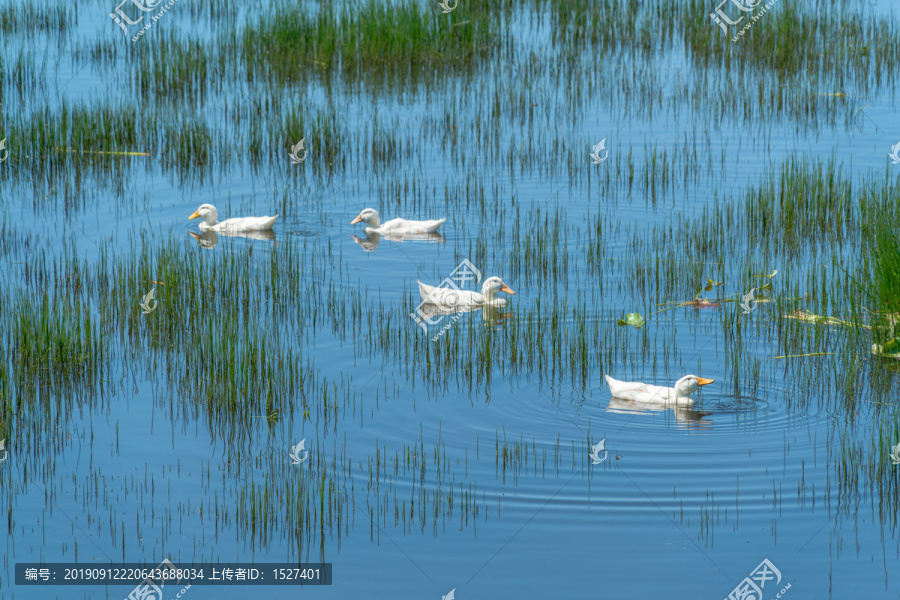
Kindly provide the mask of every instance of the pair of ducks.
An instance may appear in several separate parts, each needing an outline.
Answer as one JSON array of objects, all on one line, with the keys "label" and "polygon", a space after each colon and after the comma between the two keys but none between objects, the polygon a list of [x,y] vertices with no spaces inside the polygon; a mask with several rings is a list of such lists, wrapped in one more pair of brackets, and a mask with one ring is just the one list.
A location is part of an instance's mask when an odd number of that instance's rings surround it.
[{"label": "pair of ducks", "polygon": [[[505,299],[496,297],[498,293],[503,292],[514,295],[514,291],[510,288],[498,277],[491,277],[486,279],[480,292],[442,288],[427,285],[417,280],[421,297],[427,303],[453,308],[470,308],[486,306],[503,307],[507,303]],[[218,221],[218,211],[212,204],[202,204],[188,219],[201,218],[199,228],[203,231],[230,233],[268,231],[272,229],[279,215],[258,217],[240,217]],[[399,218],[392,219],[382,224],[376,210],[367,207],[351,222],[351,226],[361,222],[366,222],[366,234],[375,233],[386,235],[423,234],[435,232],[446,219],[417,221]]]},{"label": "pair of ducks", "polygon": [[[225,232],[267,231],[272,229],[279,215],[256,217],[239,217],[218,221],[218,211],[212,204],[202,204],[188,219],[201,218],[199,228],[204,231]],[[374,209],[366,208],[350,223],[354,225],[360,222],[366,222],[366,233],[395,234],[411,234],[435,232],[446,219],[418,221],[396,218],[381,224],[378,213]]]},{"label": "pair of ducks", "polygon": [[[704,386],[714,381],[689,374],[678,380],[673,387],[665,387],[636,382],[623,382],[606,375],[606,380],[614,397],[630,401],[665,404],[691,405],[694,401],[690,396]],[[490,277],[484,281],[481,293],[430,286],[417,281],[422,299],[427,302],[442,306],[465,307],[492,306],[501,307],[506,305],[506,300],[496,296],[501,292],[516,294],[498,277]],[[209,204],[202,204],[188,219],[202,218],[199,229],[206,231],[229,233],[271,230],[279,215],[272,216],[232,218],[219,222],[216,208]],[[382,224],[376,210],[367,207],[350,224],[366,223],[366,233],[393,234],[415,234],[435,232],[446,219],[418,221],[396,218]]]},{"label": "pair of ducks", "polygon": [[[417,280],[420,296],[425,303],[432,304],[450,309],[484,307],[503,307],[508,303],[505,299],[496,297],[499,292],[515,295],[514,291],[505,284],[500,277],[493,276],[486,279],[483,284],[481,292],[436,287],[425,284]],[[396,235],[434,233],[446,219],[418,221],[399,218],[392,219],[382,224],[376,210],[367,207],[351,222],[351,226],[361,222],[366,223],[365,233],[369,234]]]},{"label": "pair of ducks", "polygon": [[[417,280],[420,296],[425,303],[432,304],[450,309],[485,307],[504,307],[507,303],[506,299],[496,297],[501,292],[515,295],[514,291],[505,284],[500,277],[493,276],[486,279],[483,284],[481,292],[436,287],[425,284]],[[400,218],[392,219],[382,224],[376,210],[367,207],[351,222],[351,226],[363,222],[367,225],[364,231],[368,234],[397,235],[434,233],[446,219],[417,221]]]}]

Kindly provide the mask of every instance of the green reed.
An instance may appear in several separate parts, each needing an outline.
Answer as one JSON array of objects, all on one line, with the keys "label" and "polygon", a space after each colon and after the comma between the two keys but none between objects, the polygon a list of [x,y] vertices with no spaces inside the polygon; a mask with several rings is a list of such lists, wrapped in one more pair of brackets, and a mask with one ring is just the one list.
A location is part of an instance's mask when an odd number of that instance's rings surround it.
[{"label": "green reed", "polygon": [[356,5],[346,3],[335,6],[322,5],[314,11],[283,3],[244,29],[240,43],[240,52],[249,77],[254,78],[258,69],[265,69],[272,76],[280,80],[299,76],[307,72],[339,67],[344,73],[351,74],[360,69],[441,64],[468,64],[497,41],[498,24],[482,13],[468,14],[464,7],[450,19],[413,1],[388,6],[371,1]]}]

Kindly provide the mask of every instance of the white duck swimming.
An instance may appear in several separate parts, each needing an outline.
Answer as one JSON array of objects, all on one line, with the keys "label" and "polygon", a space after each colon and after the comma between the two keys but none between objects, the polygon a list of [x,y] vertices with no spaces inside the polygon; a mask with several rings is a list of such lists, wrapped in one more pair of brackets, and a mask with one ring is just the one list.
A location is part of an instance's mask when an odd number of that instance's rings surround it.
[{"label": "white duck swimming", "polygon": [[367,226],[365,229],[366,233],[397,234],[405,234],[426,233],[435,232],[438,228],[446,219],[418,221],[399,218],[392,219],[381,225],[379,216],[377,211],[370,208],[365,208],[351,223],[352,226],[360,222],[365,222]]},{"label": "white duck swimming", "polygon": [[472,291],[438,287],[427,285],[417,280],[421,297],[424,302],[438,305],[446,308],[491,306],[496,307],[504,307],[507,303],[507,299],[495,297],[498,292],[504,292],[515,296],[514,291],[507,286],[500,277],[490,277],[484,281],[481,293]]},{"label": "white duck swimming", "polygon": [[691,375],[687,375],[681,378],[676,382],[674,387],[665,387],[636,382],[622,382],[605,374],[605,378],[614,397],[638,402],[663,404],[674,403],[685,405],[693,404],[694,400],[689,396],[698,390],[700,386],[707,385],[715,381]]},{"label": "white duck swimming", "polygon": [[220,222],[217,221],[218,214],[216,208],[210,204],[203,204],[189,217],[189,221],[198,217],[202,219],[199,225],[200,229],[205,231],[226,232],[259,231],[271,230],[275,222],[279,215],[258,217],[242,217],[227,219]]}]

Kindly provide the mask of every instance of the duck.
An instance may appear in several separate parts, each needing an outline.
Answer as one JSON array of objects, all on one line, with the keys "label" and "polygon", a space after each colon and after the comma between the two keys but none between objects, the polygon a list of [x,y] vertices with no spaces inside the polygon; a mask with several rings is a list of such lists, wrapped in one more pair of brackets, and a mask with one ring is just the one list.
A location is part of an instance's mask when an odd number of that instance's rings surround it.
[{"label": "duck", "polygon": [[264,231],[271,230],[275,222],[279,215],[256,217],[240,217],[228,219],[221,222],[217,221],[218,214],[216,208],[210,204],[203,204],[188,218],[191,220],[197,218],[202,218],[199,227],[202,231],[229,232],[254,231]]},{"label": "duck", "polygon": [[664,387],[638,382],[626,382],[617,380],[605,374],[605,378],[613,397],[622,399],[648,403],[691,405],[695,402],[690,396],[697,391],[701,386],[711,384],[714,380],[691,375],[687,375],[677,380],[674,387]]},{"label": "duck", "polygon": [[418,221],[399,218],[392,219],[382,224],[381,224],[378,212],[374,209],[370,208],[365,208],[351,223],[352,226],[360,222],[365,222],[367,226],[365,229],[366,233],[395,234],[404,234],[427,233],[435,232],[447,218],[432,220]]},{"label": "duck", "polygon": [[438,305],[449,308],[463,308],[488,306],[493,307],[504,307],[507,303],[507,299],[495,297],[498,292],[504,292],[511,295],[515,295],[514,291],[505,284],[500,277],[495,276],[486,279],[483,284],[481,292],[429,286],[417,280],[420,294],[423,302]]}]

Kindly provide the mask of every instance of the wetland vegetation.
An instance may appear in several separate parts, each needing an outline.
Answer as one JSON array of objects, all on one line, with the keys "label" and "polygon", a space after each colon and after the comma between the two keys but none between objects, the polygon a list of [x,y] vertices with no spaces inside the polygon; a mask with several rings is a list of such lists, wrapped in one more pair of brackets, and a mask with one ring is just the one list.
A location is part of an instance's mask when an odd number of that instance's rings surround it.
[{"label": "wetland vegetation", "polygon": [[[175,4],[136,42],[107,15],[118,7],[97,1],[15,0],[0,10],[0,159],[0,273],[0,503],[6,509],[8,533],[0,597],[126,597],[130,586],[29,587],[15,584],[16,562],[331,562],[335,583],[312,594],[499,596],[661,595],[676,585],[696,596],[726,595],[766,557],[798,597],[892,597],[900,592],[900,467],[891,456],[900,441],[900,168],[897,106],[900,18],[889,2],[775,3],[736,42],[709,17],[715,4],[568,0],[461,0],[447,13],[436,0]],[[436,315],[436,326],[417,325],[418,281],[437,285],[465,260],[516,289],[505,307]],[[689,372],[713,379],[690,407],[645,407],[612,401],[603,376],[668,385]],[[388,218],[446,218],[438,236],[422,239],[381,237],[362,249],[350,220],[367,206]],[[197,234],[187,215],[204,201],[226,216],[280,214],[271,235]],[[240,597],[242,588],[194,586],[188,597]],[[660,575],[650,581],[625,557],[640,552]],[[289,452],[302,438],[310,454],[298,465]],[[296,597],[291,587],[269,587],[272,597]],[[602,138],[608,155],[592,161],[590,153]],[[302,162],[291,153],[305,141]]]}]

